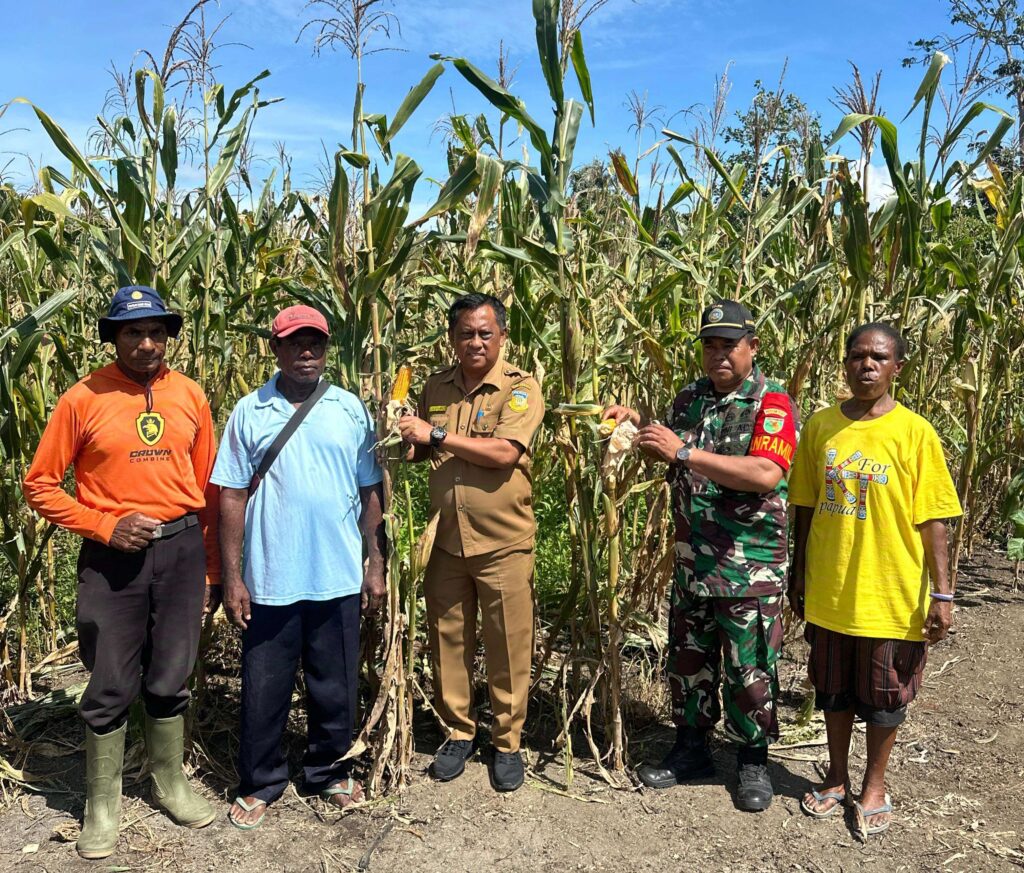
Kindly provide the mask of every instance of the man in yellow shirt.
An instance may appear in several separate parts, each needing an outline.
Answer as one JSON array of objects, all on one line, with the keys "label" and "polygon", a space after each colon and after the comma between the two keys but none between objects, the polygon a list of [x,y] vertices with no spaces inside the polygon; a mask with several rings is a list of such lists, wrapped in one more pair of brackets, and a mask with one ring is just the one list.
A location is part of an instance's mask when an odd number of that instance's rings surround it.
[{"label": "man in yellow shirt", "polygon": [[859,801],[854,804],[861,838],[888,830],[893,807],[885,788],[885,771],[898,728],[921,684],[928,644],[942,640],[950,626],[952,598],[948,568],[946,519],[962,514],[938,437],[929,423],[894,400],[889,387],[902,367],[906,349],[902,336],[889,325],[873,323],[856,328],[846,342],[845,371],[853,397],[814,415],[804,429],[790,479],[790,501],[796,508],[795,548],[789,594],[793,610],[807,621],[806,636],[810,644],[809,675],[816,692],[816,705],[825,715],[831,766],[821,785],[804,796],[801,806],[811,817],[830,817],[847,802],[849,793],[848,754],[855,715],[867,723],[867,763]]}]

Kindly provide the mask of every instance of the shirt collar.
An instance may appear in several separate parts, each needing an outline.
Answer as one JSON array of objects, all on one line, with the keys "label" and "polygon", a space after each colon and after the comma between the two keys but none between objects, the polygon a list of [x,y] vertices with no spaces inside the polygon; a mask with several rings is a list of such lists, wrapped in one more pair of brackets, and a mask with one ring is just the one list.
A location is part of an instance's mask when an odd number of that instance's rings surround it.
[{"label": "shirt collar", "polygon": [[[257,398],[255,404],[256,408],[261,408],[283,404],[290,409],[295,409],[292,405],[284,396],[277,387],[277,381],[280,371],[276,369],[270,379],[259,388],[256,393]],[[334,391],[328,390],[322,399],[327,400],[337,399]]]},{"label": "shirt collar", "polygon": [[[123,371],[122,371],[116,360],[103,367],[103,371],[112,379],[128,387],[133,387],[141,392],[145,391],[146,386],[134,380]],[[149,386],[153,387],[165,379],[170,371],[166,363],[162,363],[159,370],[149,381]]]},{"label": "shirt collar", "polygon": [[495,388],[501,388],[501,377],[505,363],[501,357],[484,377],[472,393],[466,391],[461,366],[458,362],[442,378],[441,382],[452,382],[466,395],[474,393],[484,385],[489,385]]},{"label": "shirt collar", "polygon": [[729,394],[720,398],[716,397],[713,384],[709,378],[705,376],[698,380],[698,388],[701,394],[706,395],[722,403],[730,402],[737,399],[748,400],[755,400],[759,398],[765,379],[755,363],[751,372],[739,387]]}]

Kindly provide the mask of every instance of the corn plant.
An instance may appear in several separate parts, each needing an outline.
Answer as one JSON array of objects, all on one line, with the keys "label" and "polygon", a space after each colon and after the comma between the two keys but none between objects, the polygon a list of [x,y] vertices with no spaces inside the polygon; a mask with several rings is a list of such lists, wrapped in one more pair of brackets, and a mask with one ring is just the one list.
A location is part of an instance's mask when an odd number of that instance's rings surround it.
[{"label": "corn plant", "polygon": [[[229,92],[213,76],[209,41],[200,26],[187,82],[176,84],[184,22],[162,57],[125,77],[123,107],[98,121],[102,150],[76,144],[42,107],[28,107],[67,163],[40,169],[32,193],[0,184],[0,424],[2,531],[0,662],[4,697],[31,697],[35,667],[64,651],[71,632],[53,605],[74,583],[55,569],[63,541],[25,508],[19,485],[58,395],[108,358],[97,342],[95,322],[116,286],[133,282],[153,284],[188,319],[170,362],[202,383],[218,418],[274,371],[265,329],[278,307],[299,300],[323,310],[335,336],[329,375],[364,398],[380,420],[391,584],[384,620],[368,634],[366,676],[371,700],[352,754],[371,753],[369,787],[375,794],[400,789],[410,778],[416,708],[430,701],[419,587],[436,525],[413,500],[419,481],[387,439],[387,387],[409,380],[415,395],[429,370],[446,362],[444,310],[459,293],[488,290],[509,304],[508,356],[538,376],[549,412],[533,450],[535,491],[552,503],[538,546],[565,568],[539,582],[535,688],[553,703],[568,786],[581,740],[605,780],[628,785],[631,693],[643,657],[658,667],[664,651],[664,598],[674,561],[668,491],[660,467],[630,454],[611,467],[596,413],[608,402],[623,402],[658,420],[676,391],[700,374],[695,337],[702,308],[719,296],[740,298],[758,314],[762,369],[787,383],[807,414],[842,397],[843,337],[856,323],[876,318],[897,324],[912,344],[897,395],[940,430],[967,514],[954,536],[954,564],[987,531],[1008,533],[1011,553],[1020,557],[1020,486],[1024,444],[1024,393],[1020,386],[1024,180],[1004,177],[992,159],[1015,120],[996,107],[954,94],[945,120],[938,119],[945,55],[933,56],[907,115],[920,134],[908,147],[867,93],[844,100],[848,113],[828,141],[757,151],[751,166],[721,148],[728,82],[719,81],[710,117],[693,134],[667,130],[649,147],[630,138],[597,163],[574,167],[578,128],[597,112],[580,25],[594,4],[532,0],[537,59],[551,103],[549,127],[516,96],[504,54],[494,78],[470,59],[437,56],[391,115],[373,112],[362,60],[389,20],[373,0],[316,0],[320,47],[336,43],[355,59],[352,136],[331,157],[322,193],[295,188],[285,154],[263,185],[254,185],[247,162],[253,128],[272,107],[265,70]],[[411,214],[413,195],[423,183],[416,157],[392,152],[396,136],[446,71],[470,82],[482,105],[458,109],[445,121],[448,174],[424,214]],[[893,183],[893,194],[871,209],[863,171],[836,151],[850,138],[862,160],[880,150]],[[976,122],[989,128],[973,153],[964,149]],[[184,167],[199,169],[197,187],[183,190]]]}]

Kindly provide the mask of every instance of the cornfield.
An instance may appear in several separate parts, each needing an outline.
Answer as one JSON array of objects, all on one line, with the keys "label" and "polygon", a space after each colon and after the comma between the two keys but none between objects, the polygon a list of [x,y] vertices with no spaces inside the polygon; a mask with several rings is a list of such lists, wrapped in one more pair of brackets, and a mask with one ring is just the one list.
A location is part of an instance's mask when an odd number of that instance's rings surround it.
[{"label": "cornfield", "polygon": [[[573,164],[577,133],[596,113],[577,6],[533,0],[539,62],[552,102],[532,113],[515,94],[469,59],[439,56],[391,113],[365,107],[361,59],[375,30],[372,3],[353,3],[352,29],[323,24],[316,45],[340,42],[357,59],[351,147],[338,149],[320,192],[295,188],[286,155],[261,186],[251,175],[251,132],[273,101],[263,96],[268,70],[231,91],[180,38],[193,27],[200,2],[173,35],[159,63],[153,56],[125,82],[121,110],[102,118],[89,143],[75,143],[42,106],[8,104],[0,114],[33,113],[66,162],[41,168],[32,191],[0,184],[0,435],[3,568],[0,572],[0,685],[5,703],[33,697],[39,671],[73,651],[74,542],[27,510],[19,486],[58,395],[108,358],[94,327],[117,286],[150,284],[187,320],[168,362],[201,383],[221,424],[236,401],[272,373],[267,326],[279,307],[299,300],[326,313],[333,335],[329,377],[367,400],[386,437],[385,411],[447,360],[444,313],[453,297],[476,290],[498,295],[510,308],[508,357],[536,373],[549,411],[534,450],[540,545],[535,686],[556,702],[557,738],[569,780],[581,740],[609,783],[624,784],[629,753],[628,678],[637,658],[661,659],[663,600],[672,565],[672,530],[662,469],[629,453],[610,457],[597,412],[614,400],[659,417],[672,395],[699,373],[695,337],[700,310],[717,296],[743,300],[757,313],[764,371],[786,381],[806,414],[834,401],[841,389],[842,344],[847,330],[866,319],[890,321],[906,334],[912,351],[898,386],[899,399],[934,422],[944,442],[967,515],[955,532],[955,556],[969,553],[980,536],[997,535],[1019,561],[1024,555],[1024,391],[1022,387],[1024,176],[1006,177],[992,158],[1015,120],[991,104],[938,100],[948,57],[935,53],[907,115],[919,120],[920,140],[901,143],[895,122],[872,109],[847,115],[828,141],[809,133],[799,148],[757,146],[752,160],[734,162],[723,152],[714,117],[698,119],[692,132],[664,131],[652,146],[581,166]],[[408,778],[416,709],[428,700],[419,584],[433,535],[421,501],[423,474],[402,464],[394,445],[384,448],[390,560],[388,609],[369,639],[369,701],[354,755],[371,749],[371,792],[398,790]],[[448,176],[423,214],[411,213],[414,195],[429,187],[414,157],[391,152],[395,137],[442,77],[463,77],[480,96],[472,112],[445,118]],[[878,145],[892,181],[892,192],[872,210],[864,168]],[[186,191],[178,182],[184,168],[199,169],[202,183]],[[860,159],[839,157],[855,141]]]}]

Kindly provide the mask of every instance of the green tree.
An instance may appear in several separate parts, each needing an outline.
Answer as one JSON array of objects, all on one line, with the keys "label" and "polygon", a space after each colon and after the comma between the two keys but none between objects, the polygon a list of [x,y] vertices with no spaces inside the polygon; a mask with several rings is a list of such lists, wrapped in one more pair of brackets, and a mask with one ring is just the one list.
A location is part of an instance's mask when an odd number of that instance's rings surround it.
[{"label": "green tree", "polygon": [[784,89],[781,78],[775,90],[767,90],[761,80],[755,81],[755,94],[748,110],[736,113],[736,125],[726,127],[723,138],[724,142],[735,149],[731,157],[733,163],[740,163],[746,168],[747,188],[756,187],[759,194],[777,186],[784,172],[802,172],[810,145],[821,143],[820,121],[817,114],[811,111],[800,98]]},{"label": "green tree", "polygon": [[1018,0],[949,0],[950,20],[955,32],[917,40],[911,44],[914,55],[903,59],[903,65],[928,64],[937,49],[949,55],[957,62],[961,103],[972,102],[989,93],[998,93],[1013,101],[1017,118],[1017,140],[1012,148],[1003,148],[998,156],[1004,170],[1019,171],[1024,165],[1024,13]]}]

